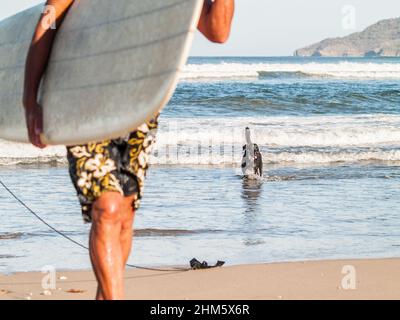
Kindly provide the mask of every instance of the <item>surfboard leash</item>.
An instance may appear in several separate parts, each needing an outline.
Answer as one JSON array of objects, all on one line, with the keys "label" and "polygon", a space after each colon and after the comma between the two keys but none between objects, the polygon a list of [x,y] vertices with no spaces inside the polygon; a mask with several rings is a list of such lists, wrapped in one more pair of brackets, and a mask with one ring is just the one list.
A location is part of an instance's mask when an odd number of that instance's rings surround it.
[{"label": "surfboard leash", "polygon": [[[33,210],[23,201],[10,189],[7,186],[1,179],[0,183],[7,192],[30,213],[50,229],[71,242],[84,249],[89,250],[88,247],[73,239],[64,233],[58,230],[47,222]],[[169,269],[157,268],[145,267],[131,264],[127,264],[127,266],[132,268],[152,271],[169,272],[184,272],[189,271],[195,268],[167,268]]]}]

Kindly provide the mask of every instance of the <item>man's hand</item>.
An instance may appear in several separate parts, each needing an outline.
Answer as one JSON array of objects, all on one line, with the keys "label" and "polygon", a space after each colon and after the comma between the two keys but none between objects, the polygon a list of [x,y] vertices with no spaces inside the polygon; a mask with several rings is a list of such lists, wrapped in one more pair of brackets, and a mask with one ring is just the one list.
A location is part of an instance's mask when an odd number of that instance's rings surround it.
[{"label": "man's hand", "polygon": [[43,111],[41,106],[36,102],[34,101],[29,103],[25,103],[25,113],[29,139],[32,144],[39,148],[45,148],[46,146],[41,142],[40,135],[43,131]]}]

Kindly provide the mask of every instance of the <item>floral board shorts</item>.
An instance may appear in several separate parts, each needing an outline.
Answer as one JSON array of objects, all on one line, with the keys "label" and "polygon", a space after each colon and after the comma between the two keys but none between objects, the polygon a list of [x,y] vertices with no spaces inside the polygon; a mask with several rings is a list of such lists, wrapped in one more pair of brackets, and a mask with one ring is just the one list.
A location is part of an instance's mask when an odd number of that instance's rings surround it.
[{"label": "floral board shorts", "polygon": [[141,126],[127,136],[121,138],[83,145],[67,147],[67,156],[69,164],[69,172],[81,205],[84,222],[91,223],[91,212],[93,203],[105,192],[118,192],[124,196],[135,196],[132,206],[136,211],[140,206],[140,199],[142,198],[145,178],[148,167],[148,160],[154,143],[158,125],[158,116]]}]

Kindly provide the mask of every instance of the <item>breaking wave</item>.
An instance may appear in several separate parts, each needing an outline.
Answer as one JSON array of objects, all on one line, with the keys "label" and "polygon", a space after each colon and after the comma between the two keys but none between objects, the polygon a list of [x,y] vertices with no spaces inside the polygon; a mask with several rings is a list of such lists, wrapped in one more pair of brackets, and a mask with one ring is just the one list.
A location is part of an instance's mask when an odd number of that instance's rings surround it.
[{"label": "breaking wave", "polygon": [[327,78],[350,79],[400,79],[400,63],[362,63],[342,61],[338,63],[320,63],[316,62],[306,63],[229,63],[214,64],[212,63],[206,64],[190,64],[186,66],[181,76],[181,80],[212,79],[220,79],[261,78]]},{"label": "breaking wave", "polygon": [[[156,146],[150,160],[152,164],[167,165],[217,165],[226,164],[235,165],[240,162],[244,140],[244,128],[250,125],[253,141],[260,145],[264,158],[264,163],[304,163],[308,164],[346,162],[383,161],[400,162],[400,115],[351,115],[347,116],[274,117],[208,118],[187,119],[177,118],[164,118],[161,122]],[[65,154],[65,147],[51,147],[44,150],[40,150],[25,144],[17,144],[0,140],[0,165],[10,165],[54,162],[61,163],[66,163]]]}]

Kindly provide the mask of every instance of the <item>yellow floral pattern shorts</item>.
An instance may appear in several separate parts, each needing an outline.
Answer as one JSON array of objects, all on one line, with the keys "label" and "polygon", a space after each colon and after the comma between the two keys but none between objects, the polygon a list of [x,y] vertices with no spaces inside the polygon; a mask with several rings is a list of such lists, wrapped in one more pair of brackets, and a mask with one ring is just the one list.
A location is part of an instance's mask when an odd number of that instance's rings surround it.
[{"label": "yellow floral pattern shorts", "polygon": [[118,192],[125,196],[134,196],[134,200],[132,206],[136,211],[140,206],[140,200],[143,194],[144,183],[146,172],[148,168],[148,160],[154,143],[158,125],[158,116],[136,129],[126,137],[83,145],[67,147],[67,154],[69,165],[69,172],[80,202],[84,221],[90,223],[91,221],[91,212],[93,203],[105,192]]}]

